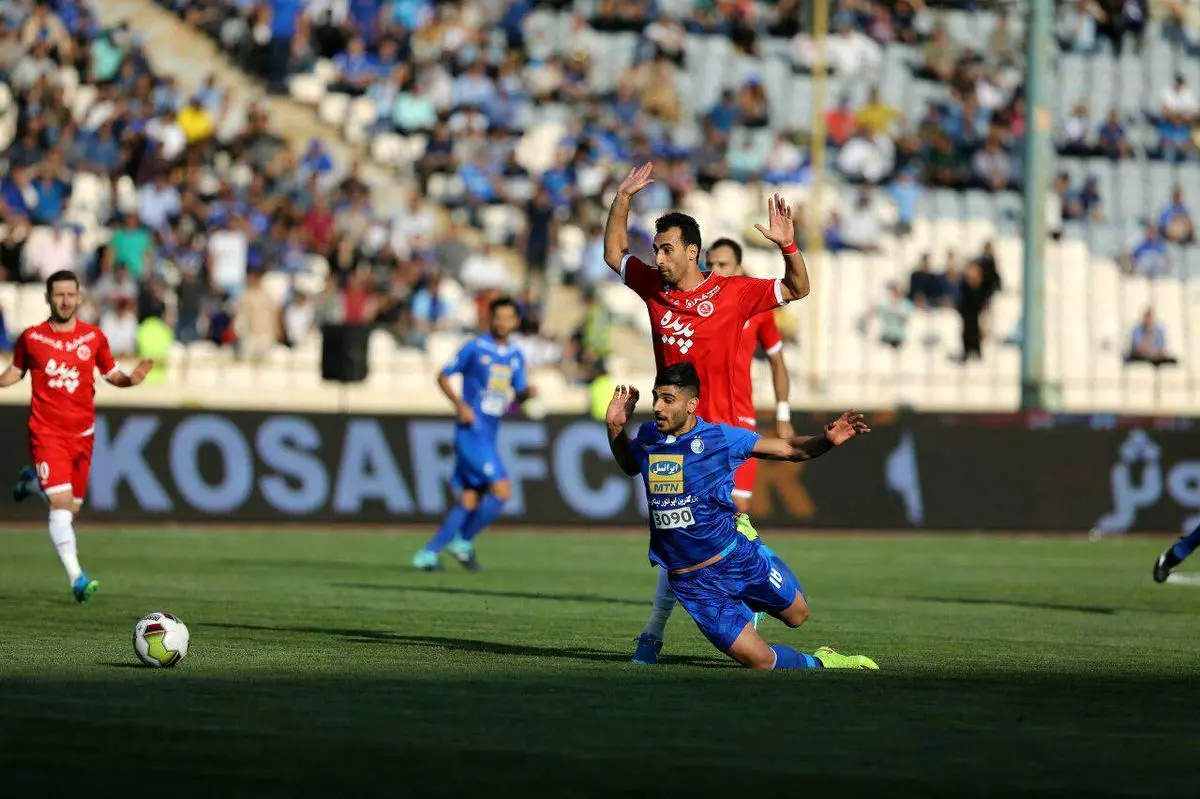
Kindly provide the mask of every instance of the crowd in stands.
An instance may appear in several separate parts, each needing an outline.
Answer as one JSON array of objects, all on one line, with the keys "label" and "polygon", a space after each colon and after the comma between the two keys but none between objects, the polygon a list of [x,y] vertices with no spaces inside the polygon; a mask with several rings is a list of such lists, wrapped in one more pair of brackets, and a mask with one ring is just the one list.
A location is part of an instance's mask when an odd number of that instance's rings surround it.
[{"label": "crowd in stands", "polygon": [[[421,346],[430,331],[474,325],[476,306],[462,302],[463,288],[443,272],[460,277],[487,302],[486,293],[515,287],[491,249],[473,249],[459,224],[443,236],[439,213],[415,192],[410,205],[393,216],[376,212],[359,163],[338,165],[320,139],[298,152],[270,130],[270,121],[261,103],[239,104],[210,75],[196,92],[185,94],[174,79],[153,73],[142,40],[123,25],[104,30],[83,1],[5,3],[0,18],[0,79],[10,88],[14,123],[0,194],[0,281],[38,282],[59,269],[72,269],[86,282],[88,303],[82,314],[106,330],[118,356],[137,352],[142,330],[169,343],[207,340],[251,358],[263,358],[273,347],[310,341],[314,329],[324,323],[377,324],[393,332],[399,344]],[[537,328],[537,303],[526,294],[529,324]],[[0,346],[9,345],[16,332],[0,324]]]},{"label": "crowd in stands", "polygon": [[[275,342],[293,342],[324,322],[376,323],[393,332],[401,344],[422,347],[431,333],[473,325],[475,309],[502,290],[518,293],[534,333],[541,315],[543,277],[589,289],[611,278],[600,257],[605,197],[632,161],[655,160],[657,182],[637,197],[636,212],[678,206],[687,194],[723,182],[802,184],[810,180],[811,119],[783,119],[764,73],[748,70],[706,107],[693,107],[687,81],[692,37],[727,37],[735,53],[760,64],[779,59],[798,76],[812,70],[811,4],[790,0],[770,4],[736,0],[602,0],[583,4],[560,0],[156,0],[216,41],[233,62],[283,94],[293,77],[332,63],[328,89],[372,106],[368,135],[397,133],[417,144],[405,173],[417,185],[410,206],[389,215],[375,210],[358,164],[337,164],[318,139],[299,152],[271,134],[260,106],[240,107],[211,79],[191,97],[151,71],[140,42],[124,27],[101,31],[80,0],[11,3],[0,45],[0,70],[13,92],[19,120],[2,191],[7,236],[0,244],[0,266],[11,279],[36,280],[30,268],[70,262],[93,284],[94,312],[128,340],[132,319],[165,317],[179,341],[203,338],[256,352]],[[958,36],[936,10],[964,5],[933,0],[843,0],[834,4],[827,58],[834,77],[866,89],[833,97],[825,121],[831,164],[845,182],[858,185],[852,201],[820,221],[826,248],[871,253],[883,233],[907,234],[933,188],[1007,192],[1020,188],[1026,124],[1023,32],[1002,13],[980,38]],[[1200,155],[1200,105],[1181,74],[1135,120],[1080,102],[1055,134],[1060,154],[1081,158],[1191,160]],[[963,356],[978,356],[977,327],[999,280],[977,261],[893,288],[879,311],[885,343],[903,342],[903,317],[927,306],[954,306],[964,317]],[[1146,0],[1073,0],[1057,4],[1056,35],[1062,53],[1139,50],[1150,16]],[[1195,231],[1181,188],[1127,249],[1121,263],[1131,273],[1158,274],[1170,268],[1165,242],[1191,244]],[[1095,179],[1057,176],[1048,211],[1056,233],[1064,223],[1103,223],[1108,199]],[[516,152],[522,135],[551,110],[566,124],[546,171],[531,173]],[[98,177],[105,188],[96,221],[112,235],[82,236],[69,210],[80,174]],[[1200,49],[1200,20],[1192,2],[1168,3],[1164,30],[1181,53]],[[939,88],[900,108],[879,87],[896,48],[902,48],[908,80]],[[573,346],[581,353],[606,340],[610,324],[592,302]],[[617,66],[598,57],[589,35],[632,34],[632,53]],[[96,101],[80,115],[64,95],[64,67],[97,92]],[[486,232],[489,209],[515,208],[519,221],[497,237]],[[315,263],[325,286],[279,292],[278,275],[312,275]],[[51,225],[54,235],[27,239],[39,252],[20,254],[28,226]],[[584,239],[566,248],[558,236],[568,226]],[[1133,136],[1133,125],[1157,131],[1153,137]]]}]

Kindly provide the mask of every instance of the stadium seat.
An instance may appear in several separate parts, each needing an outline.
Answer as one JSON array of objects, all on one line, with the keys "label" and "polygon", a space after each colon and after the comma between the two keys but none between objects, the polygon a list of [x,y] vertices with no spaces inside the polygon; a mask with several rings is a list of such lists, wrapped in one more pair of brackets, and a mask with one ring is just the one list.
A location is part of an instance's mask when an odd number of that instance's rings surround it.
[{"label": "stadium seat", "polygon": [[343,126],[348,112],[351,98],[348,94],[329,92],[321,99],[318,108],[318,117],[324,124],[339,128]]},{"label": "stadium seat", "polygon": [[292,77],[289,81],[289,94],[295,100],[306,105],[318,105],[325,96],[327,83],[315,74],[299,74]]}]

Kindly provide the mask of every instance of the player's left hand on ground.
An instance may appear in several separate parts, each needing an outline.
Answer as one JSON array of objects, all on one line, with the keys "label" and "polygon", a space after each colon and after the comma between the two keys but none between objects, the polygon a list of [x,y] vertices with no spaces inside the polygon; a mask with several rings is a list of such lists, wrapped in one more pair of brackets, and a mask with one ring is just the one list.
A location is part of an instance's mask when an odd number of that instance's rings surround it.
[{"label": "player's left hand on ground", "polygon": [[130,384],[135,386],[143,382],[146,377],[152,369],[154,365],[154,360],[146,359],[140,361],[130,376]]},{"label": "player's left hand on ground", "polygon": [[633,412],[640,396],[638,390],[632,386],[618,385],[615,390],[606,413],[606,423],[612,427],[623,427]]},{"label": "player's left hand on ground", "polygon": [[769,226],[765,227],[759,223],[755,225],[756,229],[777,246],[783,247],[795,241],[793,210],[786,202],[780,193],[776,193],[768,199]]},{"label": "player's left hand on ground", "polygon": [[836,446],[844,443],[857,435],[863,435],[871,432],[869,427],[865,421],[864,415],[851,409],[842,414],[838,419],[826,426],[825,433],[828,439]]}]

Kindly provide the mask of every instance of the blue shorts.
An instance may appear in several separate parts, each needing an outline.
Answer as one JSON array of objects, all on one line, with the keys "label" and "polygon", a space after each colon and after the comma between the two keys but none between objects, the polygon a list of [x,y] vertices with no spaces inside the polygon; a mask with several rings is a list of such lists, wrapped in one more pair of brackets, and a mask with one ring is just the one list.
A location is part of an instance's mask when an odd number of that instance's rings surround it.
[{"label": "blue shorts", "polygon": [[456,434],[455,441],[456,462],[452,480],[452,487],[457,491],[469,489],[482,491],[495,482],[507,479],[507,474],[503,463],[497,454],[494,442],[486,440],[468,428],[460,428]]},{"label": "blue shorts", "polygon": [[693,572],[670,576],[670,585],[679,601],[711,644],[726,653],[756,612],[779,613],[791,606],[798,592],[803,596],[803,590],[797,577],[787,565],[764,545],[750,541],[739,535],[732,551],[718,562]]}]

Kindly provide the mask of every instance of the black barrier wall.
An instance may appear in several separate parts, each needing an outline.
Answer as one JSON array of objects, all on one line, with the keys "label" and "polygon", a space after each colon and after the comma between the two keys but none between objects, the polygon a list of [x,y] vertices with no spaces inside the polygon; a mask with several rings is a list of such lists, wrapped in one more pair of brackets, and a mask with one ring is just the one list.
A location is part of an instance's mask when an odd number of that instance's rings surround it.
[{"label": "black barrier wall", "polygon": [[[1173,531],[1200,522],[1200,427],[1194,421],[1071,417],[888,414],[871,416],[874,432],[804,466],[762,462],[753,507],[756,525],[762,530],[807,528],[1053,531]],[[454,422],[446,418],[128,409],[108,409],[98,417],[87,517],[112,521],[370,522],[434,523],[448,507]],[[515,489],[504,518],[532,525],[645,525],[645,503],[638,484],[613,469],[603,426],[582,417],[552,417],[541,421],[513,420],[503,424],[499,447]],[[0,475],[14,474],[27,459],[24,408],[0,407]],[[29,503],[5,508],[7,518],[42,518],[45,508]],[[823,417],[797,420],[798,431],[818,430]]]}]

